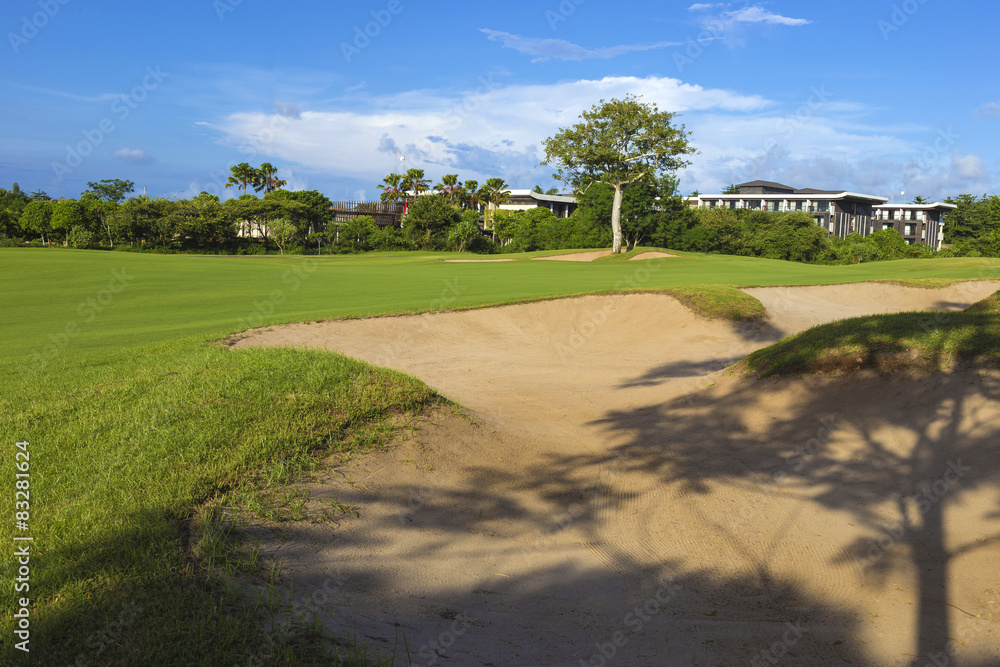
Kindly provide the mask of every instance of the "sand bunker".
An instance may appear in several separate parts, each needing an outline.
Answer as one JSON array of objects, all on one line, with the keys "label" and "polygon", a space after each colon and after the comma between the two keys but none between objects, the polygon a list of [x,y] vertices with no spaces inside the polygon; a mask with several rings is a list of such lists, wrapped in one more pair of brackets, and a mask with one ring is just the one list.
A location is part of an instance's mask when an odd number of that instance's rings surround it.
[{"label": "sand bunker", "polygon": [[673,254],[660,251],[646,251],[629,258],[629,261],[638,260],[642,259],[643,260],[658,258],[674,258],[679,256]]},{"label": "sand bunker", "polygon": [[607,256],[612,254],[612,250],[603,250],[599,251],[587,252],[537,257],[531,258],[534,260],[572,261],[579,262],[588,262],[601,257]]},{"label": "sand bunker", "polygon": [[[281,559],[299,591],[323,591],[337,626],[383,646],[403,626],[414,659],[424,663],[518,665],[718,665],[784,662],[788,664],[910,664],[914,655],[956,648],[963,664],[988,664],[999,656],[1000,515],[998,511],[1000,376],[966,371],[892,382],[863,377],[748,382],[716,371],[775,339],[776,331],[700,320],[667,295],[640,294],[576,298],[465,312],[301,324],[251,332],[235,345],[302,345],[333,350],[416,375],[478,416],[475,422],[442,411],[391,450],[340,466],[309,488],[314,495],[357,505],[361,515],[327,523],[281,524],[284,539],[264,539],[264,555]],[[857,285],[822,288],[750,290],[774,310],[780,330],[893,307],[894,294],[907,310],[916,296],[894,285]],[[919,291],[924,307],[957,308],[997,289],[983,285]]]}]

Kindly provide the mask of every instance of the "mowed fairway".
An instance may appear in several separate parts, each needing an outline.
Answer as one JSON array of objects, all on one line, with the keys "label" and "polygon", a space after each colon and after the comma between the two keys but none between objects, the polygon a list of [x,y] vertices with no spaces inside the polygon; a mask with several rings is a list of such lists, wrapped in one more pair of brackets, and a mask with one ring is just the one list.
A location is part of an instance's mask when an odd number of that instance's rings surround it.
[{"label": "mowed fairway", "polygon": [[[190,337],[220,337],[253,325],[490,305],[556,296],[624,289],[651,289],[705,285],[803,285],[882,280],[975,280],[1000,278],[1000,262],[986,259],[915,260],[833,267],[749,258],[690,254],[674,258],[632,262],[516,262],[450,263],[439,261],[449,256],[426,253],[332,257],[232,257],[143,255],[89,251],[0,250],[0,272],[6,288],[0,298],[3,325],[0,336],[5,360],[42,350],[72,322],[79,326],[71,345],[73,351],[111,349]],[[110,284],[118,293],[101,297]]]},{"label": "mowed fairway", "polygon": [[[225,531],[211,532],[219,507],[240,503],[276,521],[294,518],[294,498],[270,497],[319,455],[376,448],[390,435],[389,420],[414,413],[439,401],[421,381],[324,352],[289,349],[227,349],[212,342],[251,327],[291,322],[484,306],[582,293],[743,285],[807,285],[875,280],[940,281],[997,279],[1000,262],[980,259],[909,261],[841,267],[810,266],[757,259],[692,255],[646,261],[538,262],[444,263],[445,256],[425,253],[315,258],[165,256],[54,250],[0,250],[0,274],[6,288],[0,296],[0,366],[6,382],[0,397],[0,436],[6,444],[31,442],[32,650],[51,664],[229,664],[307,664],[317,650],[306,627],[287,642],[257,631],[277,608],[270,597],[246,608],[227,581],[232,572],[257,572],[256,555],[227,548]],[[12,637],[14,601],[9,595],[3,601],[4,634]],[[13,484],[0,495],[0,514],[13,517]],[[0,550],[6,572],[13,572],[13,547],[8,539]],[[14,480],[13,453],[4,456],[4,479]],[[8,642],[4,658],[15,655]]]}]

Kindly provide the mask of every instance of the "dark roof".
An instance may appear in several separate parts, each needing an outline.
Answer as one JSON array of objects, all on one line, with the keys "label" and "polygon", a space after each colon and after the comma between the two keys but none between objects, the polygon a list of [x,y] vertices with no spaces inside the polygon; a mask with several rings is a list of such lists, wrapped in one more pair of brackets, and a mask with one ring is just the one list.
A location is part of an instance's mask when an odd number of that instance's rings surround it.
[{"label": "dark roof", "polygon": [[760,180],[740,184],[736,187],[765,187],[778,188],[792,191],[794,188],[779,183]]},{"label": "dark roof", "polygon": [[840,194],[844,190],[834,190],[836,191],[814,189],[812,188],[806,188],[802,189],[797,189],[793,192],[796,194]]}]

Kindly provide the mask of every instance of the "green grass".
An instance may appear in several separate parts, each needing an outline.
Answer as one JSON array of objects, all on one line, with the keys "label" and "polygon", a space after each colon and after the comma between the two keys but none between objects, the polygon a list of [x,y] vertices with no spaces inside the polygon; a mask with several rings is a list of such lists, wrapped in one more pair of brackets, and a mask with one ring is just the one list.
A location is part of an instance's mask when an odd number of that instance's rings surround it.
[{"label": "green grass", "polygon": [[[420,381],[331,354],[298,350],[232,350],[212,342],[249,327],[295,321],[484,306],[576,294],[630,290],[667,291],[708,317],[760,318],[761,305],[732,286],[837,283],[866,280],[945,281],[998,277],[1000,265],[996,260],[964,259],[827,267],[755,259],[679,253],[680,257],[648,261],[444,263],[439,253],[409,253],[330,258],[166,256],[84,251],[0,249],[0,371],[5,382],[0,397],[0,437],[4,442],[3,479],[14,480],[14,442],[31,441],[32,629],[32,655],[39,664],[244,664],[264,654],[275,664],[308,664],[330,650],[308,622],[291,635],[266,629],[286,580],[278,574],[260,581],[260,598],[248,601],[236,594],[233,576],[260,577],[263,566],[232,522],[245,509],[281,522],[305,515],[310,504],[288,486],[321,455],[366,451],[387,441],[397,415],[404,420],[439,399]],[[13,599],[9,594],[2,604],[2,633],[11,638]],[[0,517],[13,517],[13,482],[0,496]],[[10,540],[0,543],[0,561],[7,576],[14,573]],[[340,664],[373,662],[362,647],[353,646]],[[354,508],[330,504],[330,513],[350,513]],[[20,658],[6,642],[3,660]]]},{"label": "green grass", "polygon": [[[5,357],[11,359],[61,347],[68,326],[76,328],[67,347],[77,351],[147,344],[189,337],[217,338],[253,325],[490,305],[558,296],[626,289],[662,289],[708,285],[807,285],[879,280],[947,280],[1000,278],[1000,261],[984,259],[911,260],[835,267],[738,257],[690,254],[670,259],[587,263],[531,261],[467,264],[444,263],[440,254],[410,253],[325,258],[169,256],[84,251],[0,249],[0,273],[7,287],[0,296],[0,343]],[[129,283],[117,294],[104,293],[116,271],[123,271]],[[101,299],[111,302],[99,312]]]},{"label": "green grass", "polygon": [[945,313],[928,311],[852,318],[815,327],[751,354],[743,363],[745,370],[755,375],[762,376],[833,372],[851,372],[863,369],[872,369],[886,373],[935,371],[959,362],[995,364],[1000,360],[1000,292],[961,312]]}]

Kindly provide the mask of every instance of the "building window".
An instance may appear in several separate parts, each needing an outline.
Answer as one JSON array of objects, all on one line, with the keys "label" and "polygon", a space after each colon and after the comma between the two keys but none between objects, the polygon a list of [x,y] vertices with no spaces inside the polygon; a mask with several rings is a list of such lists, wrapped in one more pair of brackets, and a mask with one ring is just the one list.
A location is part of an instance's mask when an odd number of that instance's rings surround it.
[{"label": "building window", "polygon": [[729,208],[732,209],[736,209],[737,207],[737,201],[733,200],[732,199],[729,203]]},{"label": "building window", "polygon": [[911,236],[915,235],[915,224],[906,224],[904,227],[904,236]]},{"label": "building window", "polygon": [[817,201],[817,210],[822,212],[826,212],[830,210],[830,201]]},{"label": "building window", "polygon": [[795,210],[797,211],[801,211],[803,210],[804,202],[802,201],[797,201],[793,204],[795,204]]},{"label": "building window", "polygon": [[779,210],[778,208],[779,204],[775,201],[767,201],[766,204],[766,210],[770,212],[775,212]]}]

